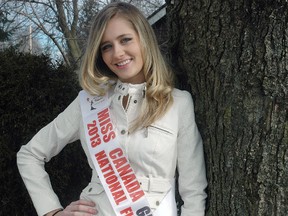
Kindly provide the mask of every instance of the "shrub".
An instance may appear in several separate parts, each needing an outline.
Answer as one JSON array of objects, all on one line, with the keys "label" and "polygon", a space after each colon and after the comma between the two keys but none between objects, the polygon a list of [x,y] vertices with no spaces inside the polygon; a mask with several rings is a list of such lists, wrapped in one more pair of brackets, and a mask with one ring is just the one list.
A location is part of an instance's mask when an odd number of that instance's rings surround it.
[{"label": "shrub", "polygon": [[[35,211],[26,189],[19,174],[16,164],[16,154],[22,145],[27,143],[38,130],[51,121],[77,96],[79,88],[74,70],[65,66],[60,63],[52,63],[50,58],[44,55],[38,56],[29,54],[17,53],[14,49],[9,49],[0,52],[0,111],[1,125],[0,148],[0,181],[2,183],[0,187],[1,201],[0,215],[27,215],[31,216],[36,215]],[[82,188],[89,182],[90,172],[86,159],[79,142],[76,142],[72,145],[68,145],[58,156],[54,158],[46,165],[46,169],[50,175],[53,187],[64,205],[78,198]]]}]

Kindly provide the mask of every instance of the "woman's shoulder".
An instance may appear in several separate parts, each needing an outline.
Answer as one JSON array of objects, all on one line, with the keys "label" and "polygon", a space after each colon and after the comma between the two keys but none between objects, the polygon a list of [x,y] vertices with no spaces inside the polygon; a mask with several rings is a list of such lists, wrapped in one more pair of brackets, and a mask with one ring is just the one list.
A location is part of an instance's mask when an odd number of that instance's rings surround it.
[{"label": "woman's shoulder", "polygon": [[191,93],[186,90],[182,90],[175,88],[174,88],[172,92],[173,100],[173,106],[177,111],[178,109],[180,113],[184,113],[190,110],[190,107],[193,111],[194,107],[194,102]]},{"label": "woman's shoulder", "polygon": [[181,90],[177,88],[174,88],[172,92],[172,95],[175,102],[179,101],[181,102],[188,101],[192,101],[192,98],[191,93],[185,90]]},{"label": "woman's shoulder", "polygon": [[60,113],[58,117],[61,116],[64,118],[66,118],[70,121],[73,121],[71,120],[79,118],[80,112],[80,105],[79,94],[73,98],[75,99],[69,102],[71,103],[64,109],[62,113]]}]

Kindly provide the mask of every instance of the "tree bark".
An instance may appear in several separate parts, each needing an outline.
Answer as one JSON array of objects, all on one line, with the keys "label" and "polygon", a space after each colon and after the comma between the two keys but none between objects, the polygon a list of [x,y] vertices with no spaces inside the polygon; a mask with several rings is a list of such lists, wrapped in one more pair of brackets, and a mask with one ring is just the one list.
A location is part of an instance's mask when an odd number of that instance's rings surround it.
[{"label": "tree bark", "polygon": [[73,64],[79,64],[79,63],[81,56],[81,50],[78,43],[77,30],[78,26],[79,15],[78,4],[78,0],[72,0],[73,17],[70,27],[67,20],[64,8],[64,1],[62,0],[57,0],[55,1],[58,13],[58,20],[59,26],[61,29],[65,37],[66,45],[67,43],[69,53],[73,62]]},{"label": "tree bark", "polygon": [[204,142],[208,183],[207,215],[231,216],[235,215],[243,216],[254,215],[281,216],[287,215],[288,209],[288,75],[288,6],[286,0],[244,0],[240,1],[226,0],[180,0],[170,1],[166,0],[170,31],[170,57],[176,70],[179,83],[191,89],[195,104],[196,119]]}]

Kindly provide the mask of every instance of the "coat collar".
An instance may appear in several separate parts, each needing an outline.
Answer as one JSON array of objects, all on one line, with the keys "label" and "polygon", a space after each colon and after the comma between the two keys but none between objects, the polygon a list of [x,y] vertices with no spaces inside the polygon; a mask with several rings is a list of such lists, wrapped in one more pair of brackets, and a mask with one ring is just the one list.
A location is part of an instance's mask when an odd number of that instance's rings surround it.
[{"label": "coat collar", "polygon": [[139,84],[123,83],[122,81],[118,80],[115,87],[114,92],[125,96],[126,95],[143,95],[143,97],[145,96],[146,88],[146,82]]}]

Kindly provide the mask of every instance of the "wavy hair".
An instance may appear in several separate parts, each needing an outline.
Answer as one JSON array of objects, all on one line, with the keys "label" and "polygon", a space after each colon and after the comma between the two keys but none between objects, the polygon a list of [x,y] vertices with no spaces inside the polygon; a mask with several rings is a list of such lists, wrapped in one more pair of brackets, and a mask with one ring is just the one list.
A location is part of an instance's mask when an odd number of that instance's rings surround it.
[{"label": "wavy hair", "polygon": [[166,63],[158,46],[156,37],[152,28],[142,13],[134,6],[130,4],[122,2],[115,2],[108,5],[97,14],[91,27],[87,44],[80,70],[79,79],[81,87],[92,95],[104,95],[108,88],[103,88],[104,85],[109,87],[109,80],[116,80],[117,76],[107,67],[102,58],[100,47],[101,41],[108,22],[117,15],[127,19],[133,26],[139,37],[142,55],[144,60],[143,71],[146,83],[146,92],[145,97],[139,117],[131,129],[133,131],[140,127],[147,127],[160,118],[165,114],[173,102],[172,94],[173,84],[173,73]]}]

